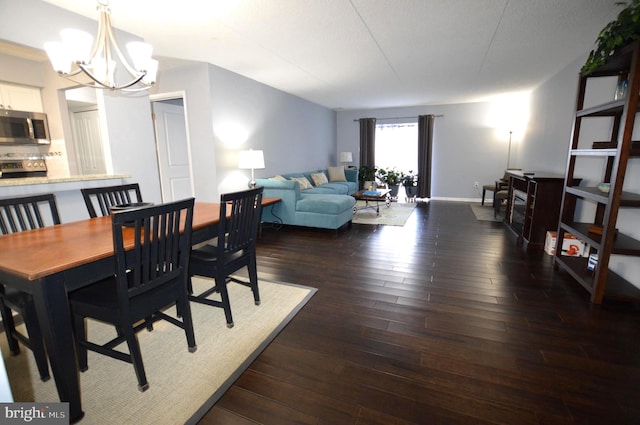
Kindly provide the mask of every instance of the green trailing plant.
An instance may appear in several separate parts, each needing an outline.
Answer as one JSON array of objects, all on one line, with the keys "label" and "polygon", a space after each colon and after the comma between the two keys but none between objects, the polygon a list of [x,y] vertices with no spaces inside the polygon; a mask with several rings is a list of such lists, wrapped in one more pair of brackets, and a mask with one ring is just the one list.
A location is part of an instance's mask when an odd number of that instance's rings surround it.
[{"label": "green trailing plant", "polygon": [[596,41],[596,47],[591,51],[587,60],[580,71],[584,74],[588,74],[604,64],[605,64],[610,55],[618,48],[623,46],[633,41],[640,40],[640,0],[633,0],[626,2],[616,2],[615,5],[626,6],[619,14],[616,20],[612,21],[603,28],[599,34]]},{"label": "green trailing plant", "polygon": [[401,184],[401,173],[394,168],[388,169],[378,169],[377,173],[377,177],[382,183],[386,184],[391,187],[391,186],[395,186]]},{"label": "green trailing plant", "polygon": [[361,166],[359,170],[358,178],[360,182],[373,181],[375,181],[376,174],[378,169],[376,166]]}]

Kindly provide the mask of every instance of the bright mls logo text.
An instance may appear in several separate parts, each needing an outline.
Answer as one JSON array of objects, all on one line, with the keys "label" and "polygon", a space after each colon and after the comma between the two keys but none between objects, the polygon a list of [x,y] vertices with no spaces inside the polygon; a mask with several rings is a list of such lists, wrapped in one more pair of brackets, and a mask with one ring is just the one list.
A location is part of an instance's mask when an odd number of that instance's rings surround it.
[{"label": "bright mls logo text", "polygon": [[68,416],[68,403],[55,403],[51,405],[44,403],[22,403],[4,404],[3,402],[4,412],[3,418],[8,421],[2,423],[28,423],[32,422],[41,424],[46,423],[46,424],[61,423],[58,421],[65,420]]}]

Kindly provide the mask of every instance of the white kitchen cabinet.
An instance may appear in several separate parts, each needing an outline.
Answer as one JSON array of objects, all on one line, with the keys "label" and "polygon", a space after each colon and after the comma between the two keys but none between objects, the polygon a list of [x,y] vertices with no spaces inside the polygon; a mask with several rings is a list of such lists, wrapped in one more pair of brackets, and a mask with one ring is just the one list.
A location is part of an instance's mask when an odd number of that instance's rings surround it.
[{"label": "white kitchen cabinet", "polygon": [[43,107],[40,89],[35,87],[31,87],[19,85],[0,83],[0,109],[9,109],[36,112],[44,112]]}]

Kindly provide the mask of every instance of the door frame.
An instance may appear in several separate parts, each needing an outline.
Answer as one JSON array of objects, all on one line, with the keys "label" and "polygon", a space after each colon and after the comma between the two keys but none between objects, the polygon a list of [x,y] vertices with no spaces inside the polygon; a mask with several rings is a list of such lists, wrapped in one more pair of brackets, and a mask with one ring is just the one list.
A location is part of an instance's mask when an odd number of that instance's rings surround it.
[{"label": "door frame", "polygon": [[[191,141],[189,129],[189,123],[186,98],[186,91],[177,91],[175,92],[171,92],[154,94],[149,96],[150,100],[151,111],[153,114],[153,103],[169,100],[181,99],[182,103],[185,125],[185,135],[189,167],[189,173],[191,192],[195,197],[195,187],[192,156]],[[162,176],[163,171],[160,165],[159,144],[156,128],[156,121],[152,117],[156,150],[156,162],[158,169],[159,182],[161,194],[164,194]],[[163,200],[163,202],[167,202],[169,200]]]}]

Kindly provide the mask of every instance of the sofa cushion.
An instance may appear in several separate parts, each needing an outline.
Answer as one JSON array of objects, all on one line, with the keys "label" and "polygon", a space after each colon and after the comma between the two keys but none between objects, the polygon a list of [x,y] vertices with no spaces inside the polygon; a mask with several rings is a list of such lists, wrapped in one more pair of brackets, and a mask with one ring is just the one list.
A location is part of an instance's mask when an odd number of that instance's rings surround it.
[{"label": "sofa cushion", "polygon": [[331,187],[330,188],[327,184],[322,186],[313,188],[305,191],[305,194],[333,194],[333,195],[342,193],[336,192],[335,188]]},{"label": "sofa cushion", "polygon": [[321,186],[328,183],[327,177],[323,172],[319,172],[317,173],[312,173],[311,176],[314,185],[317,187]]},{"label": "sofa cushion", "polygon": [[286,178],[280,175],[278,175],[268,178],[271,180],[276,180],[280,181],[287,180]]},{"label": "sofa cushion", "polygon": [[313,187],[309,181],[306,177],[291,177],[290,180],[296,181],[300,184],[300,189],[303,190],[312,189]]},{"label": "sofa cushion", "polygon": [[304,194],[296,204],[296,210],[300,212],[310,212],[322,214],[340,214],[347,210],[352,209],[355,203],[355,199],[351,196],[343,195],[317,194]]},{"label": "sofa cushion", "polygon": [[331,182],[327,184],[322,186],[324,188],[330,188],[337,194],[345,194],[345,195],[349,194],[348,187],[346,183],[344,182]]},{"label": "sofa cushion", "polygon": [[328,167],[327,170],[330,182],[346,182],[347,180],[344,171],[344,167],[340,166],[336,166],[338,167]]}]

